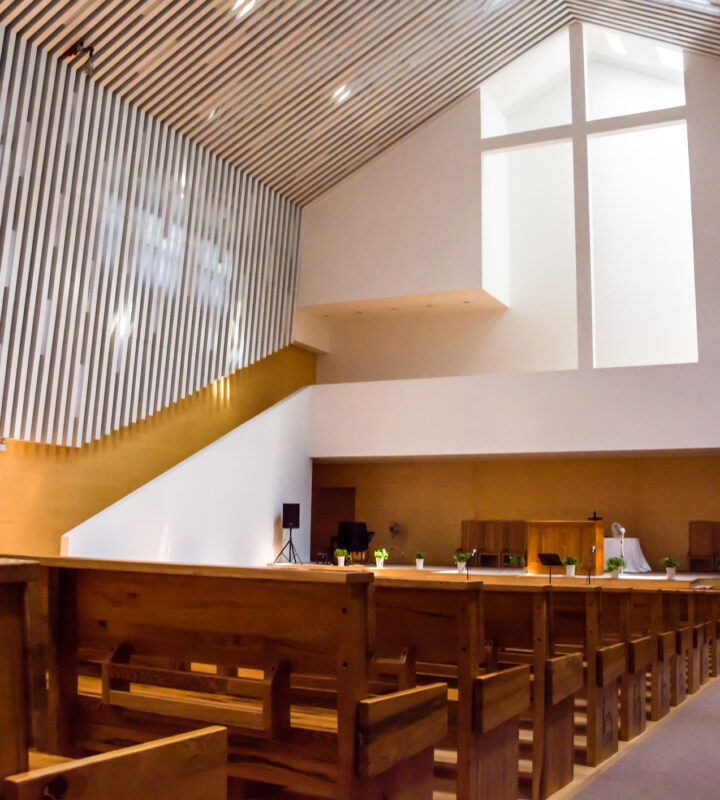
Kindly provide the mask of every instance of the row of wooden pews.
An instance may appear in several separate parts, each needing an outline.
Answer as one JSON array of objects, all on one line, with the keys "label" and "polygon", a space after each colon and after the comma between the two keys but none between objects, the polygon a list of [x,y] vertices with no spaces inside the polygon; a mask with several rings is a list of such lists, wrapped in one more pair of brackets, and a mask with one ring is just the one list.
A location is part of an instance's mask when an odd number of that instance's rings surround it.
[{"label": "row of wooden pews", "polygon": [[0,724],[0,799],[7,800],[116,800],[129,797],[152,797],[156,800],[173,800],[181,795],[186,800],[227,800],[227,731],[221,727],[209,727],[86,758],[68,759],[29,751],[31,720],[29,697],[39,688],[31,686],[29,657],[32,645],[28,615],[31,586],[36,590],[41,574],[40,566],[28,560],[0,559]]},{"label": "row of wooden pews", "polygon": [[631,739],[644,729],[646,718],[659,719],[718,670],[720,592],[661,585],[588,586],[577,580],[548,585],[536,578],[492,579],[410,571],[293,567],[257,570],[86,561],[75,559],[42,559],[30,598],[30,708],[31,741],[43,749],[67,758],[102,753],[192,731],[200,724],[222,725],[228,732],[228,773],[234,797],[253,797],[262,786],[283,786],[314,797],[431,799],[434,776],[453,779],[459,800],[515,800],[520,796],[542,800],[572,780],[576,760],[595,766],[617,751],[618,739]]}]

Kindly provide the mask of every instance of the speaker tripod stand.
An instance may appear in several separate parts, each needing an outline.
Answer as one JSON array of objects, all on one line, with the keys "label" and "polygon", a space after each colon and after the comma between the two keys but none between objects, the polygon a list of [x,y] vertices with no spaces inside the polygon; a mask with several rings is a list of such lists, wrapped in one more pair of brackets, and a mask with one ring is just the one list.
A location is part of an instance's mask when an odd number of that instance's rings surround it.
[{"label": "speaker tripod stand", "polygon": [[288,527],[289,534],[289,538],[278,554],[273,563],[277,563],[283,556],[285,558],[287,563],[303,564],[303,563],[299,556],[298,552],[293,543],[293,527]]}]

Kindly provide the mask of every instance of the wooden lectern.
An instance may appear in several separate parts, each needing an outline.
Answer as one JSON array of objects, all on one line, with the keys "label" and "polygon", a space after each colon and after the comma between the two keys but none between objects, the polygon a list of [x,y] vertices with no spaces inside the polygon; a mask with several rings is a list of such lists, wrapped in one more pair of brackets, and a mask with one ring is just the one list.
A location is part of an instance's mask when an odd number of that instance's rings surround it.
[{"label": "wooden lectern", "polygon": [[[548,570],[539,562],[538,553],[558,553],[562,559],[573,555],[579,557],[578,572],[586,574],[589,568],[592,575],[602,574],[604,567],[604,523],[600,521],[527,521],[527,571],[532,574],[541,574]],[[593,545],[596,549],[595,554],[591,552]]]}]

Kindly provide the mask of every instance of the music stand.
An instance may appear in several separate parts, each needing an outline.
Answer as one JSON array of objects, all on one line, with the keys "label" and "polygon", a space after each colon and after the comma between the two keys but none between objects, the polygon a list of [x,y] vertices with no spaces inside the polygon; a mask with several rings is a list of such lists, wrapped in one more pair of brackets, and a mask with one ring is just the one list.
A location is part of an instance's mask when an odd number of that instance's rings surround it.
[{"label": "music stand", "polygon": [[563,566],[563,561],[557,553],[539,553],[538,558],[541,564],[549,568],[549,583],[552,584],[552,566]]}]

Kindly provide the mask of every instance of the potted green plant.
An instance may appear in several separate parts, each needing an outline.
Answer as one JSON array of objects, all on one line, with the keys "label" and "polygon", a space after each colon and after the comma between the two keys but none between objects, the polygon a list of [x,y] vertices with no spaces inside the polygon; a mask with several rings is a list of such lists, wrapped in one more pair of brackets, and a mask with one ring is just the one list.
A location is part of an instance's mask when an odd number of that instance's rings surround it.
[{"label": "potted green plant", "polygon": [[511,567],[516,568],[523,568],[526,566],[524,557],[520,555],[509,555],[508,558],[508,562]]},{"label": "potted green plant", "polygon": [[608,559],[605,569],[605,571],[610,573],[610,577],[617,579],[619,576],[619,571],[627,566],[625,560],[619,557],[615,557]]},{"label": "potted green plant", "polygon": [[387,559],[389,554],[386,548],[375,549],[374,554],[376,561],[376,568],[383,568],[385,559]]},{"label": "potted green plant", "polygon": [[566,576],[573,577],[575,573],[576,566],[579,560],[577,556],[570,555],[565,558],[564,562],[566,569]]},{"label": "potted green plant", "polygon": [[458,572],[461,573],[465,570],[466,566],[471,554],[466,552],[457,552],[453,554],[453,559],[457,566]]},{"label": "potted green plant", "polygon": [[415,553],[416,569],[423,569],[424,563],[425,553],[419,551]]},{"label": "potted green plant", "polygon": [[673,557],[669,556],[666,556],[661,559],[661,562],[666,569],[666,575],[668,580],[674,580],[676,576],[676,570],[679,565],[679,561]]},{"label": "potted green plant", "polygon": [[345,566],[345,562],[349,557],[348,551],[342,548],[338,548],[334,551],[334,555],[337,560],[338,566],[342,567]]}]

